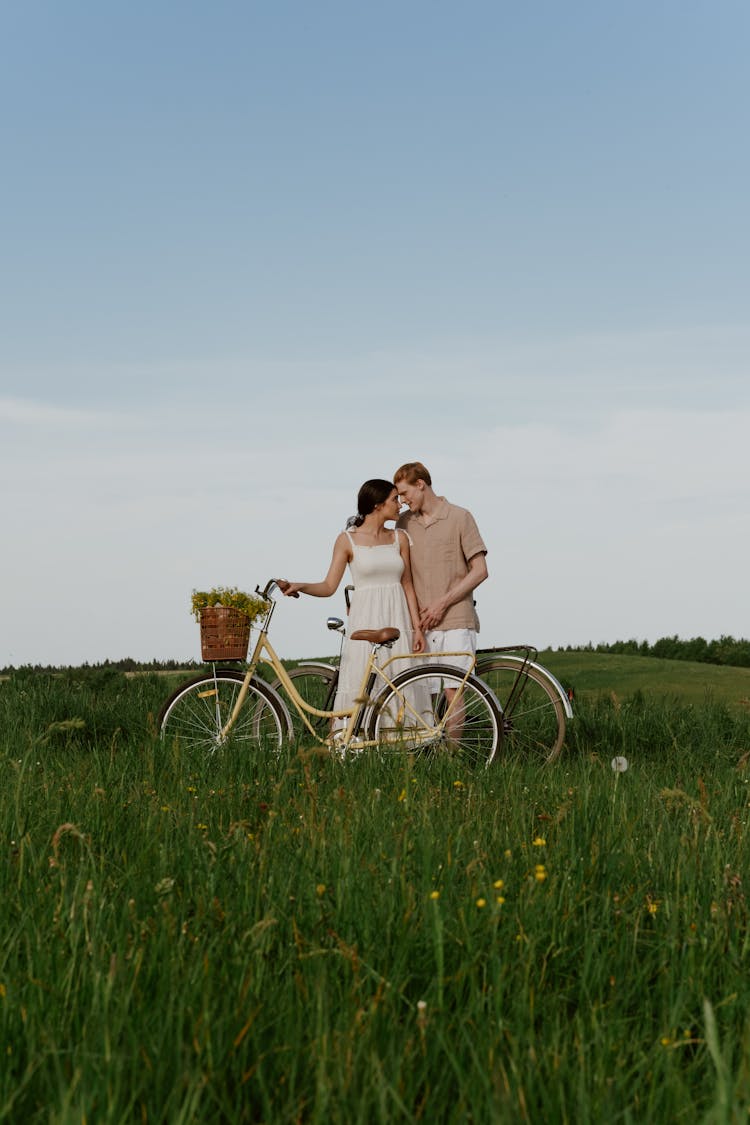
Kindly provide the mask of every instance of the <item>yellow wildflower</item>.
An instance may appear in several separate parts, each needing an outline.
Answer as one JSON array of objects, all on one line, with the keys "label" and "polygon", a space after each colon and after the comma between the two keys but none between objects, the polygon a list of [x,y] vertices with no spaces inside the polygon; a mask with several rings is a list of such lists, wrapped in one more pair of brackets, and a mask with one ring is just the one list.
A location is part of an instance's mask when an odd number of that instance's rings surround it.
[{"label": "yellow wildflower", "polygon": [[476,900],[476,906],[481,909],[482,908],[486,905],[486,900],[481,897]]},{"label": "yellow wildflower", "polygon": [[435,900],[439,899],[440,895],[440,891],[438,890],[433,890],[430,894],[430,898],[431,900]]},{"label": "yellow wildflower", "polygon": [[542,847],[546,846],[546,839],[542,837],[538,836],[533,840],[533,847]]}]

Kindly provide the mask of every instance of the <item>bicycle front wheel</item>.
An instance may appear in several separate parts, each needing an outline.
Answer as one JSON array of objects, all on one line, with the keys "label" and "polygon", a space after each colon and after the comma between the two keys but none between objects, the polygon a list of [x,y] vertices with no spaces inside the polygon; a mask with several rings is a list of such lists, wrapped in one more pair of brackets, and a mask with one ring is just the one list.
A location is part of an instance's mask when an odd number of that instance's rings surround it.
[{"label": "bicycle front wheel", "polygon": [[[338,669],[331,665],[313,663],[303,664],[287,671],[298,693],[307,703],[319,710],[328,711],[333,709],[338,679]],[[291,698],[289,708],[296,738],[310,738],[309,732]],[[325,739],[330,729],[331,721],[329,717],[322,717],[306,713],[307,718],[320,738]],[[279,693],[283,693],[286,701],[287,696],[280,680],[276,679],[271,686]]]},{"label": "bicycle front wheel", "polygon": [[177,741],[183,748],[211,753],[224,746],[246,750],[279,749],[286,737],[291,737],[291,722],[283,704],[262,681],[253,679],[240,712],[230,732],[224,737],[222,731],[232,713],[245,677],[242,673],[220,668],[214,675],[205,674],[181,685],[165,703],[159,715],[158,724],[162,737]]},{"label": "bicycle front wheel", "polygon": [[[502,716],[488,686],[472,674],[467,678],[462,670],[442,665],[423,665],[401,673],[375,701],[369,715],[368,738],[378,740],[381,750],[423,748],[431,754],[443,754],[471,766],[488,766],[495,757],[502,735]],[[417,719],[409,700],[428,701],[426,713],[423,709]]]},{"label": "bicycle front wheel", "polygon": [[553,762],[559,755],[563,745],[566,728],[566,711],[558,690],[539,668],[525,663],[520,659],[497,656],[477,660],[476,674],[492,689],[502,708],[504,732],[503,750],[545,762]]}]

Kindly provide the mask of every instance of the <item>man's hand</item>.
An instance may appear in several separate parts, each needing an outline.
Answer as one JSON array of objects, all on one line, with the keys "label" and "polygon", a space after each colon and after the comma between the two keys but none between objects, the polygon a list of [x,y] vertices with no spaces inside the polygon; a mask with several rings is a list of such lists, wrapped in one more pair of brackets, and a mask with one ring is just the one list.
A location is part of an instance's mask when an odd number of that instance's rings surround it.
[{"label": "man's hand", "polygon": [[424,631],[438,628],[450,604],[443,599],[441,599],[422,609],[420,615],[420,625]]}]

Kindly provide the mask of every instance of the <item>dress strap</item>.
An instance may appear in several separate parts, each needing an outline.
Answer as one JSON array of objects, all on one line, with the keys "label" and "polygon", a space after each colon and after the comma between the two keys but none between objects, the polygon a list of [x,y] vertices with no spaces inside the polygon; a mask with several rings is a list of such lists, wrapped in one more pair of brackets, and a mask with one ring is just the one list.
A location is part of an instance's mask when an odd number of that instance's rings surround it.
[{"label": "dress strap", "polygon": [[353,549],[355,546],[355,544],[348,529],[344,529],[344,533],[347,537]]}]

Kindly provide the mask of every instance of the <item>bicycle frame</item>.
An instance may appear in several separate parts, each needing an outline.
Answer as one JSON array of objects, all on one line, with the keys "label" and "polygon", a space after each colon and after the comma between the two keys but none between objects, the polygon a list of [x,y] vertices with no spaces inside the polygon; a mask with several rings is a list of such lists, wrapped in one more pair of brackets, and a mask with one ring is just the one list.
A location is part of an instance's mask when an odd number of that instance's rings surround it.
[{"label": "bicycle frame", "polygon": [[[274,583],[270,581],[262,592],[257,586],[255,592],[268,603],[268,609],[258,632],[258,637],[233,709],[221,732],[222,738],[226,738],[237,718],[245,701],[251,680],[261,662],[271,667],[310,734],[322,745],[340,744],[343,748],[356,739],[357,745],[363,747],[377,745],[376,741],[359,738],[365,718],[372,706],[376,705],[378,696],[390,688],[399,698],[401,715],[409,714],[416,722],[416,727],[408,736],[417,744],[429,742],[444,729],[460,706],[461,687],[471,676],[474,666],[473,657],[459,687],[448,702],[437,726],[431,726],[419,715],[396,685],[387,668],[396,661],[425,659],[423,654],[397,654],[379,664],[375,655],[381,646],[373,644],[354,708],[335,710],[322,710],[311,705],[301,696],[268,638],[268,632],[276,603],[270,596]],[[332,720],[347,719],[347,725],[325,739],[321,738],[309,720],[308,715]],[[377,680],[382,681],[382,687],[376,696],[373,691]],[[471,653],[449,653],[444,655],[466,657]]]}]

